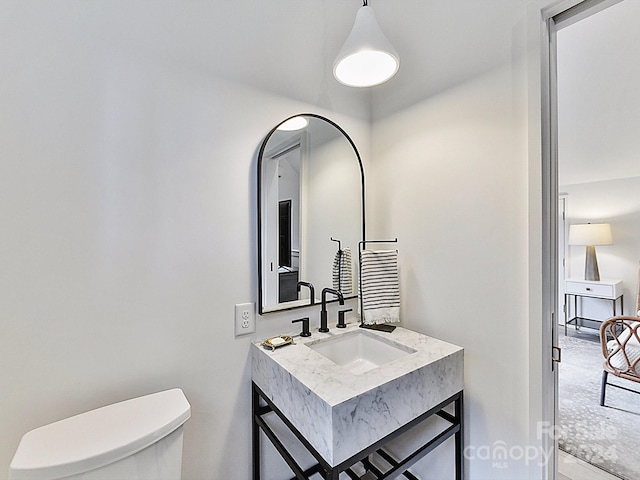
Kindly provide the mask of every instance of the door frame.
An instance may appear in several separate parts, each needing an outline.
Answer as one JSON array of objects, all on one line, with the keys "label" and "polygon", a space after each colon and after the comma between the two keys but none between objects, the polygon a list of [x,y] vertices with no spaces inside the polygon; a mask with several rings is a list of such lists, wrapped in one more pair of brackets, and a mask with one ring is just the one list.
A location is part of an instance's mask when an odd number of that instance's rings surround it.
[{"label": "door frame", "polygon": [[[559,203],[558,170],[558,123],[557,82],[557,32],[562,29],[622,1],[623,0],[559,0],[541,10],[542,31],[541,66],[541,141],[542,175],[542,306],[543,320],[542,356],[544,364],[543,373],[543,419],[551,420],[553,425],[557,427],[558,401],[558,369],[556,364],[561,360],[558,344],[558,318],[561,313],[559,306],[559,240],[558,225]],[[547,478],[555,479],[557,475],[557,463],[558,440],[557,435],[553,434],[542,437],[543,447],[547,452],[553,447],[553,454],[547,468]],[[556,432],[555,428],[550,432]]]}]

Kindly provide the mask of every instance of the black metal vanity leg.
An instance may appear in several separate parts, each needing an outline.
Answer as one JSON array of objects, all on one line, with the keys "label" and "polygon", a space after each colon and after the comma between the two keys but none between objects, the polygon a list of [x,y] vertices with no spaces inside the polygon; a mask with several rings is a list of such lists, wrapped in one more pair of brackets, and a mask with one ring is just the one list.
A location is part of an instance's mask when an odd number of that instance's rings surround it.
[{"label": "black metal vanity leg", "polygon": [[255,417],[257,414],[259,407],[259,395],[252,381],[252,460],[253,480],[260,480],[260,430]]},{"label": "black metal vanity leg", "polygon": [[458,421],[460,427],[458,431],[455,435],[456,475],[456,480],[464,480],[464,421],[463,394],[461,391],[459,397],[455,402],[455,417]]},{"label": "black metal vanity leg", "polygon": [[325,476],[325,480],[339,480],[339,472],[337,468],[332,468],[327,471]]}]

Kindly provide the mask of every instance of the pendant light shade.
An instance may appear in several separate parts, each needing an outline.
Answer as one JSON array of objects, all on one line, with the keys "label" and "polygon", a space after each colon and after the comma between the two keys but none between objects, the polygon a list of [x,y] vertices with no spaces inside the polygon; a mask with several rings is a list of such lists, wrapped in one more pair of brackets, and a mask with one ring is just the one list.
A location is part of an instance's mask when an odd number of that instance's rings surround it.
[{"label": "pendant light shade", "polygon": [[399,56],[379,27],[372,8],[368,6],[365,1],[365,5],[358,10],[353,28],[334,62],[334,75],[338,81],[348,86],[361,87],[367,87],[381,84],[394,76],[399,67]]},{"label": "pendant light shade", "polygon": [[307,127],[309,123],[305,117],[301,116],[297,116],[290,118],[282,123],[277,127],[277,130],[282,131],[295,131],[300,130]]}]

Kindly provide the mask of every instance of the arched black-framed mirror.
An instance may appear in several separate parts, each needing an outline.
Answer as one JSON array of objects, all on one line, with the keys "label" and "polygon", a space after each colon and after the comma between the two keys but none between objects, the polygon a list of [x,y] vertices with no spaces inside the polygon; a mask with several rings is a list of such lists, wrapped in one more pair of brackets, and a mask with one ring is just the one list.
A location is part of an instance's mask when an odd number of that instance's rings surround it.
[{"label": "arched black-framed mirror", "polygon": [[[325,287],[339,288],[346,299],[357,297],[358,273],[358,242],[365,239],[365,178],[361,156],[353,140],[338,124],[321,115],[306,113],[288,117],[269,131],[260,147],[257,166],[258,234],[258,312],[262,314],[303,307],[320,302],[320,292]],[[315,297],[311,298],[312,290],[298,282],[313,284]]]}]

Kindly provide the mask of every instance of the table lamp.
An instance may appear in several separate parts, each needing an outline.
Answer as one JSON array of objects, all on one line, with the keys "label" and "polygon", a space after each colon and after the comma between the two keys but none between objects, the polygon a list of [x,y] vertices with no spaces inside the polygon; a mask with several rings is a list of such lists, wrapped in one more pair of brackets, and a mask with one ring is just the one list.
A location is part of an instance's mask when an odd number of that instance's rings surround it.
[{"label": "table lamp", "polygon": [[575,224],[570,226],[568,244],[571,245],[582,245],[586,246],[585,272],[585,280],[592,281],[600,281],[600,277],[597,262],[595,246],[602,245],[609,245],[613,244],[610,224],[605,223],[599,224]]}]

